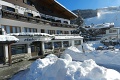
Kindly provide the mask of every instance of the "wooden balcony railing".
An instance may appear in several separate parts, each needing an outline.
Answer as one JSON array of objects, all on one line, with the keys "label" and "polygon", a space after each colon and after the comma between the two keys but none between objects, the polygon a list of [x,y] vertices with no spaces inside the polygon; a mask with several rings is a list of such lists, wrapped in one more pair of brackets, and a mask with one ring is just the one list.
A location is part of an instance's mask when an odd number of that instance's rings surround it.
[{"label": "wooden balcony railing", "polygon": [[76,28],[76,26],[74,25],[68,24],[64,24],[56,22],[53,22],[46,20],[38,18],[26,16],[22,14],[17,13],[10,11],[2,9],[1,12],[2,10],[2,18],[5,18],[15,20],[26,22],[38,24],[44,23],[42,24],[48,24],[52,26],[57,27],[70,28]]}]

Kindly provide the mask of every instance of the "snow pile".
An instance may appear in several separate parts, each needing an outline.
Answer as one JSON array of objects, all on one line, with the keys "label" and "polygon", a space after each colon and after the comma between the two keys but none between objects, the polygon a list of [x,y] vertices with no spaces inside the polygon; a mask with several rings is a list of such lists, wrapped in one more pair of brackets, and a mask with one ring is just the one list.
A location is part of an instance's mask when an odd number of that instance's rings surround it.
[{"label": "snow pile", "polygon": [[[97,64],[101,64],[114,65],[119,65],[120,66],[119,62],[120,60],[120,50],[119,49],[111,50],[95,50],[95,48],[97,48],[98,46],[102,46],[106,47],[104,45],[97,41],[93,42],[95,41],[91,42],[90,42],[83,44],[83,48],[84,52],[82,52],[81,46],[78,46],[78,48],[75,47],[73,48],[70,47],[64,51],[64,54],[70,54],[70,56],[71,56],[73,60],[82,61],[89,59],[93,59]],[[120,46],[116,46],[119,47],[120,49]]]},{"label": "snow pile", "polygon": [[[72,61],[72,57],[71,59],[70,55],[66,54],[62,56],[63,58],[64,59],[58,58],[54,55],[50,55],[43,59],[39,59],[34,62],[30,67],[30,70],[25,74],[24,75],[24,76],[19,77],[19,75],[13,78],[12,80],[120,80],[120,73],[117,72],[117,71],[98,66],[94,61],[90,59],[91,60],[87,60],[83,62],[80,62]],[[114,77],[113,75],[114,72]]]},{"label": "snow pile", "polygon": [[89,51],[87,52],[92,51],[93,51],[99,46],[105,46],[101,43],[99,42],[101,41],[95,41],[91,42],[83,43],[84,44],[77,46],[79,47],[72,47],[74,46],[68,47],[65,51],[65,53],[71,53],[69,54],[79,53],[83,53],[85,50],[85,52]]}]

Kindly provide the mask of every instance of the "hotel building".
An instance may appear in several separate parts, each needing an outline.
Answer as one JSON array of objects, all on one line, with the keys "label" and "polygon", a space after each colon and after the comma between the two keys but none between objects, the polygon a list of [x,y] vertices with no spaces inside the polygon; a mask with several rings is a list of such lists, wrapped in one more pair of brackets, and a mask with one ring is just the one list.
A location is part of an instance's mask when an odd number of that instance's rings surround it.
[{"label": "hotel building", "polygon": [[[76,25],[70,24],[70,20],[73,19],[77,18],[77,15],[76,15],[67,9],[65,7],[55,0],[0,0],[0,27],[6,31],[6,34],[17,33],[39,33],[58,34],[70,35],[72,30],[73,30],[78,26]],[[33,38],[26,36],[15,36],[21,40],[17,43],[11,45],[11,50],[12,58],[19,56],[20,57],[24,56],[27,58],[35,56],[37,56],[41,48],[42,47],[40,46],[45,47],[46,44],[48,47],[48,44],[52,46],[54,45],[54,41],[50,41],[47,45],[47,43],[40,43],[45,45],[43,46],[38,44],[38,42],[33,44],[34,38]],[[4,45],[6,46],[1,45],[0,48],[0,59],[6,62],[8,61],[8,45]],[[64,39],[61,43],[57,40],[56,39],[56,43],[61,44],[63,44],[68,43],[70,47],[73,44],[70,44],[70,38],[65,40]],[[75,42],[79,44],[83,43],[82,42],[82,37],[79,37],[75,39],[76,40]],[[44,50],[45,51],[43,48],[42,51]],[[63,47],[62,45],[60,46]],[[72,38],[74,39],[74,37]]]}]

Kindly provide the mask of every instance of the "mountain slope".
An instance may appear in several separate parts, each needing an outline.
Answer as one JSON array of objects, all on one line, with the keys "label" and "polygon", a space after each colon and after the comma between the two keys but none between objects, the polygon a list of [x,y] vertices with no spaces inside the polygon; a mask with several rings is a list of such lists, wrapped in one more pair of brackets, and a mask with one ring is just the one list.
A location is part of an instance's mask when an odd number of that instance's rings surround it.
[{"label": "mountain slope", "polygon": [[78,12],[78,10],[80,11],[80,16],[84,19],[97,16],[97,10],[88,9],[84,10],[81,10],[79,9],[77,10],[73,10],[72,13],[73,11],[76,15]]},{"label": "mountain slope", "polygon": [[120,25],[120,7],[109,7],[107,8],[102,8],[97,10],[97,16],[96,17],[92,17],[90,18],[84,19],[85,24],[87,25],[91,25],[91,23],[95,24],[108,23],[114,23],[115,27],[119,27]]}]

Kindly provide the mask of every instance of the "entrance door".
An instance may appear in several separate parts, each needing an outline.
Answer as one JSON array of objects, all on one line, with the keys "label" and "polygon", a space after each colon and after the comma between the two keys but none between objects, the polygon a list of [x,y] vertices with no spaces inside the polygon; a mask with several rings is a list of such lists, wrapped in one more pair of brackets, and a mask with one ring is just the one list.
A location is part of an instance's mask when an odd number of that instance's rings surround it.
[{"label": "entrance door", "polygon": [[35,41],[37,42],[33,42],[31,46],[31,52],[32,56],[38,56],[43,54],[42,49],[42,42],[40,41]]},{"label": "entrance door", "polygon": [[3,63],[4,61],[4,51],[3,46],[0,46],[0,63]]},{"label": "entrance door", "polygon": [[42,48],[42,42],[40,40],[39,45],[39,51],[38,55],[43,55]]}]

